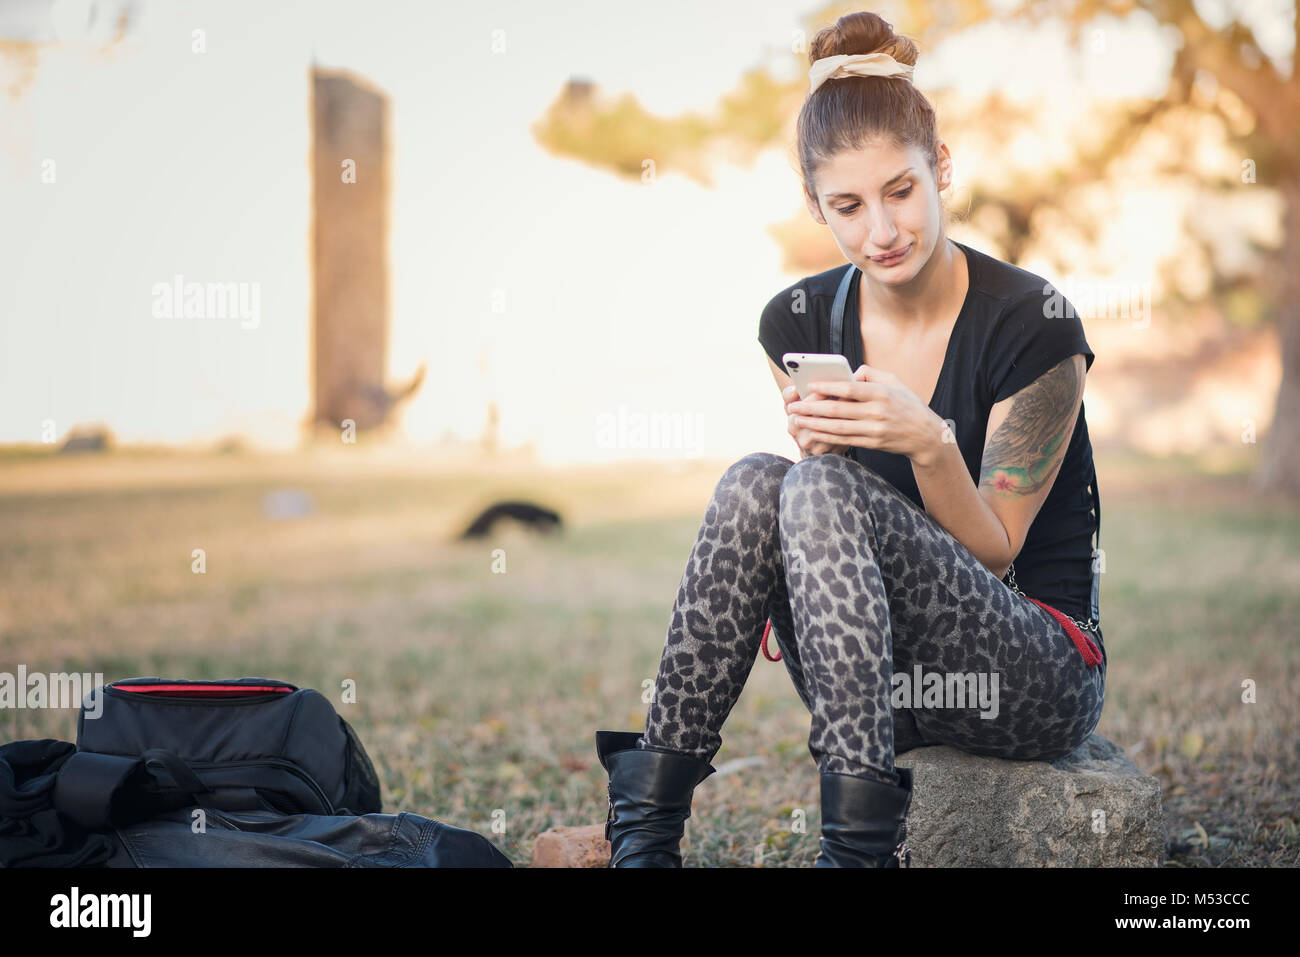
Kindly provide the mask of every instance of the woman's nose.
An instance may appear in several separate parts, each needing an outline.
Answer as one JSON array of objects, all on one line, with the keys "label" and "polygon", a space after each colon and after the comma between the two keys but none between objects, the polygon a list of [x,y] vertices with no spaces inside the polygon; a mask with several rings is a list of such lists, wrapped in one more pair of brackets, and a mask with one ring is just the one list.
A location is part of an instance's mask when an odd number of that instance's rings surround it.
[{"label": "woman's nose", "polygon": [[879,211],[873,215],[870,221],[869,236],[871,242],[881,251],[887,250],[893,247],[897,234],[890,219],[884,211]]}]

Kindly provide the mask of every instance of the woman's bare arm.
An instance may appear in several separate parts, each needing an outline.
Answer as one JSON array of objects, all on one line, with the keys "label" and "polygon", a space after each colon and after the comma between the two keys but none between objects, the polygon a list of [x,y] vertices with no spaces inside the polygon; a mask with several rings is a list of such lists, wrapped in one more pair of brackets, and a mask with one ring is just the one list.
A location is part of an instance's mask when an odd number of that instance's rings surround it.
[{"label": "woman's bare arm", "polygon": [[956,442],[937,442],[931,455],[912,459],[913,470],[927,512],[1001,579],[1023,546],[1029,528],[1049,493],[1069,445],[1082,399],[1086,371],[1085,356],[1078,354],[1062,362],[1012,396],[995,405],[990,413],[978,488],[974,485]]}]

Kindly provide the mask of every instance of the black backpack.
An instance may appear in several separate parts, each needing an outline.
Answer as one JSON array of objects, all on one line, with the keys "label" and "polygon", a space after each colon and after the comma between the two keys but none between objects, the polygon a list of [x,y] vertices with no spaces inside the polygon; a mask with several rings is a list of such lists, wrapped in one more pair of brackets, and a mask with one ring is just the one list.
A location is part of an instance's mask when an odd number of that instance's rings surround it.
[{"label": "black backpack", "polygon": [[90,830],[140,821],[156,813],[196,804],[227,811],[266,810],[289,814],[339,815],[377,813],[382,810],[380,786],[374,767],[354,731],[320,692],[271,679],[251,678],[223,681],[166,680],[154,677],[117,681],[91,691],[83,704],[77,724],[77,751],[64,764],[55,783],[55,808]]}]

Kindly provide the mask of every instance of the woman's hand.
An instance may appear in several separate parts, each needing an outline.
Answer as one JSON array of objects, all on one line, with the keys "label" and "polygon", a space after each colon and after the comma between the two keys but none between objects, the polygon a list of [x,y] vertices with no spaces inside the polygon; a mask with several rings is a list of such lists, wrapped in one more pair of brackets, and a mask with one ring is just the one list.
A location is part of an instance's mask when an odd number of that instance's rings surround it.
[{"label": "woman's hand", "polygon": [[814,454],[824,451],[841,451],[849,447],[867,448],[903,455],[912,460],[928,461],[933,458],[937,445],[944,440],[947,424],[908,387],[893,374],[863,364],[854,374],[852,382],[811,382],[809,398],[786,402],[790,431],[800,446]]},{"label": "woman's hand", "polygon": [[[806,426],[795,425],[796,416],[791,413],[791,406],[799,404],[800,400],[795,385],[789,385],[782,392],[787,414],[788,430],[801,450],[803,459],[813,455],[842,452],[848,449],[848,445],[840,444],[836,445],[821,441],[812,438],[812,430]],[[816,392],[810,392],[807,401],[819,400],[826,397]]]}]

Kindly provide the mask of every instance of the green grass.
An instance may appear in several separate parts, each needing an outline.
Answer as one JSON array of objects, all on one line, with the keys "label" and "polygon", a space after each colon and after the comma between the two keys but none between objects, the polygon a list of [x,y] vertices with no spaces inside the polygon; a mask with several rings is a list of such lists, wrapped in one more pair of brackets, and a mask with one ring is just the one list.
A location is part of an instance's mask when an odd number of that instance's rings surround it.
[{"label": "green grass", "polygon": [[[550,472],[348,469],[247,457],[123,456],[0,456],[0,670],[101,671],[107,680],[143,675],[201,678],[269,676],[320,689],[354,725],[381,774],[387,810],[418,813],[487,834],[518,866],[528,863],[534,838],[548,827],[602,822],[605,778],[593,752],[595,729],[640,730],[645,720],[642,681],[655,675],[673,599],[709,493],[726,463],[702,463],[677,472],[645,468]],[[1103,624],[1110,658],[1107,705],[1098,732],[1114,740],[1164,786],[1171,862],[1184,866],[1296,864],[1300,818],[1296,622],[1300,616],[1300,514],[1254,495],[1240,466],[1098,457],[1104,500]],[[758,659],[714,763],[758,755],[763,766],[711,779],[698,790],[685,848],[689,866],[809,866],[817,850],[817,777],[806,747],[809,721],[782,666]],[[488,500],[518,496],[553,504],[567,519],[564,536],[545,540],[507,531],[483,543],[454,543],[454,535]],[[75,737],[75,711],[0,711],[0,738]],[[302,520],[271,521],[259,511],[262,494],[291,485],[309,492],[317,509]],[[193,548],[206,549],[207,573],[191,573]],[[1242,680],[1257,683],[1257,703],[1241,703]],[[1213,841],[1207,849],[1186,840],[1199,824]],[[346,679],[356,681],[357,703],[339,700]],[[504,548],[506,572],[493,573],[493,548]],[[506,834],[490,829],[497,809],[505,812]],[[808,833],[791,833],[791,820],[805,815]]]}]

